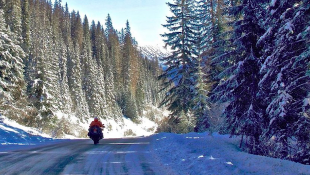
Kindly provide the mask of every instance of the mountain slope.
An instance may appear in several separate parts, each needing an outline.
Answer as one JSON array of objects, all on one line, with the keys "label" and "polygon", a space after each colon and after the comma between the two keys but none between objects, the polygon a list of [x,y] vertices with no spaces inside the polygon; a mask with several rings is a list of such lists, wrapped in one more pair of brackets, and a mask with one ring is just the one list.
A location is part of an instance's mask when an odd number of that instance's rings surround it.
[{"label": "mountain slope", "polygon": [[148,46],[143,46],[139,47],[139,49],[141,53],[143,56],[148,58],[149,59],[153,59],[157,58],[158,59],[168,56],[170,54],[169,50],[168,50],[163,47],[157,46],[159,45],[155,46],[147,45]]}]

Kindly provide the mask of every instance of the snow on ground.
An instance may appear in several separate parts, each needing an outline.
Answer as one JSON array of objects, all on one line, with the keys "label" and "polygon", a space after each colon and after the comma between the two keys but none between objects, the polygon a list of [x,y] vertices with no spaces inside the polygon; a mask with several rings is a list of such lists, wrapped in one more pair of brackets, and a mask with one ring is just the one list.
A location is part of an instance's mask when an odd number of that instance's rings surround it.
[{"label": "snow on ground", "polygon": [[[224,175],[237,174],[270,175],[270,174],[293,175],[310,175],[310,166],[284,160],[254,155],[243,152],[238,148],[239,138],[231,138],[227,135],[220,135],[216,133],[211,134],[205,133],[174,134],[168,133],[163,133],[151,135],[151,143],[148,150],[152,153],[152,157],[162,164],[166,169],[164,172],[170,172],[174,174],[186,175],[191,174],[210,174],[215,175],[226,174]],[[22,126],[4,117],[0,118],[0,153],[8,150],[23,149],[57,142],[66,141],[53,139],[46,135],[40,133],[34,129]],[[154,131],[145,132],[145,128],[138,128],[138,125],[124,119],[127,128],[132,128],[146,136]],[[112,137],[120,136],[119,131],[126,131],[120,127],[117,133],[117,126],[112,123],[110,123],[114,128],[113,132],[105,133]],[[148,128],[153,125],[147,120],[143,120],[141,124],[145,124]]]},{"label": "snow on ground", "polygon": [[105,123],[104,136],[106,138],[120,138],[124,137],[141,136],[148,136],[154,134],[157,128],[157,124],[150,120],[146,118],[142,118],[139,124],[137,124],[133,122],[129,119],[124,117],[122,121],[116,121],[113,119],[101,120],[104,125]]},{"label": "snow on ground", "polygon": [[50,144],[63,141],[65,140],[54,139],[52,138],[48,135],[41,133],[35,129],[33,128],[23,126],[17,123],[16,122],[5,117],[0,115],[0,152],[3,151],[11,150],[22,149],[26,147],[33,147],[38,146],[44,144]]},{"label": "snow on ground", "polygon": [[220,135],[216,133],[211,134],[207,133],[198,133],[180,134],[180,135],[168,133],[161,133],[153,136],[153,143],[151,146],[154,152],[156,158],[160,160],[167,169],[170,167],[175,167],[176,174],[184,175],[191,174],[219,175],[223,174],[227,175],[234,174],[272,175],[274,174],[285,175],[310,175],[310,166],[297,163],[285,160],[253,155],[243,152],[238,148],[239,138],[231,138],[227,135]]},{"label": "snow on ground", "polygon": [[16,122],[5,117],[1,117],[0,120],[0,144],[3,145],[8,145],[12,144],[17,145],[28,145],[35,144],[38,142],[43,142],[48,140],[52,140],[50,136],[43,134],[32,128],[23,126],[17,123]]},{"label": "snow on ground", "polygon": [[[140,116],[138,124],[134,122],[128,118],[124,117],[118,118],[109,118],[104,119],[100,117],[98,117],[101,122],[105,125],[104,134],[104,138],[120,138],[124,137],[143,136],[148,136],[154,134],[156,131],[158,126],[155,122],[150,120],[144,115],[151,115],[154,119],[160,120],[164,116],[168,115],[167,111],[163,111],[155,107],[150,105],[148,110],[143,112],[144,116]],[[72,129],[74,137],[66,134],[64,138],[72,139],[78,137],[88,137],[86,136],[80,135],[80,130],[84,130],[87,131],[91,122],[93,121],[93,118],[90,118],[85,121],[79,119],[74,115],[69,115],[59,111],[55,113],[58,119],[61,120],[66,119],[64,120],[70,121],[70,124],[75,127]],[[157,114],[148,114],[152,112]]]}]

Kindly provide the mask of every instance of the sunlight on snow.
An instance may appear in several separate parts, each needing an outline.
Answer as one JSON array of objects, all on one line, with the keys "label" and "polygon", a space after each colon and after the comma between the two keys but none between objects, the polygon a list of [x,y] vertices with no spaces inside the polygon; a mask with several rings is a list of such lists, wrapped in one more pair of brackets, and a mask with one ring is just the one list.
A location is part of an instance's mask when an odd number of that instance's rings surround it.
[{"label": "sunlight on snow", "polygon": [[128,154],[137,153],[137,151],[119,151],[115,152],[115,154]]},{"label": "sunlight on snow", "polygon": [[199,139],[201,137],[185,137],[188,139]]},{"label": "sunlight on snow", "polygon": [[233,165],[233,163],[231,162],[224,162],[229,165]]},{"label": "sunlight on snow", "polygon": [[212,155],[208,158],[211,160],[215,160],[216,158],[215,159]]},{"label": "sunlight on snow", "polygon": [[163,137],[159,139],[156,139],[157,141],[162,139],[166,139],[168,137]]}]

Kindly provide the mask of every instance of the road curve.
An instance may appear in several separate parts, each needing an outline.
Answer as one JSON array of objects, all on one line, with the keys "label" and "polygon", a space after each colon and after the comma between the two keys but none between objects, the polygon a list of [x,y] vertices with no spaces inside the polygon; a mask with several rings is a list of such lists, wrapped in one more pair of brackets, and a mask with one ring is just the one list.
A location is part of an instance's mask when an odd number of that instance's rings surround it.
[{"label": "road curve", "polygon": [[93,145],[92,140],[72,140],[52,145],[38,147],[34,149],[10,151],[8,152],[0,152],[0,174],[20,174],[24,175],[43,174],[104,174],[108,175],[121,174],[145,174],[149,175],[158,174],[166,174],[163,170],[160,163],[155,160],[152,156],[151,151],[149,146],[151,138],[144,138],[102,139],[98,145]]}]

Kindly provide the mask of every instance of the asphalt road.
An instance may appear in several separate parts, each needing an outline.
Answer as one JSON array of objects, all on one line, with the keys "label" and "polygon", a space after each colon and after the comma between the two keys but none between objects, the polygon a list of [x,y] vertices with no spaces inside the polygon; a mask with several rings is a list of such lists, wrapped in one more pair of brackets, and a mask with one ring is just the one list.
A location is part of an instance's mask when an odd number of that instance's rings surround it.
[{"label": "asphalt road", "polygon": [[98,145],[93,145],[92,140],[72,140],[66,141],[56,144],[25,150],[19,150],[4,152],[0,152],[0,174],[15,174],[22,175],[47,174],[51,175],[56,174],[103,174],[107,175],[134,174],[144,174],[148,175],[159,174],[166,174],[158,162],[152,156],[149,144],[150,144],[150,138],[145,138],[103,139]]}]

